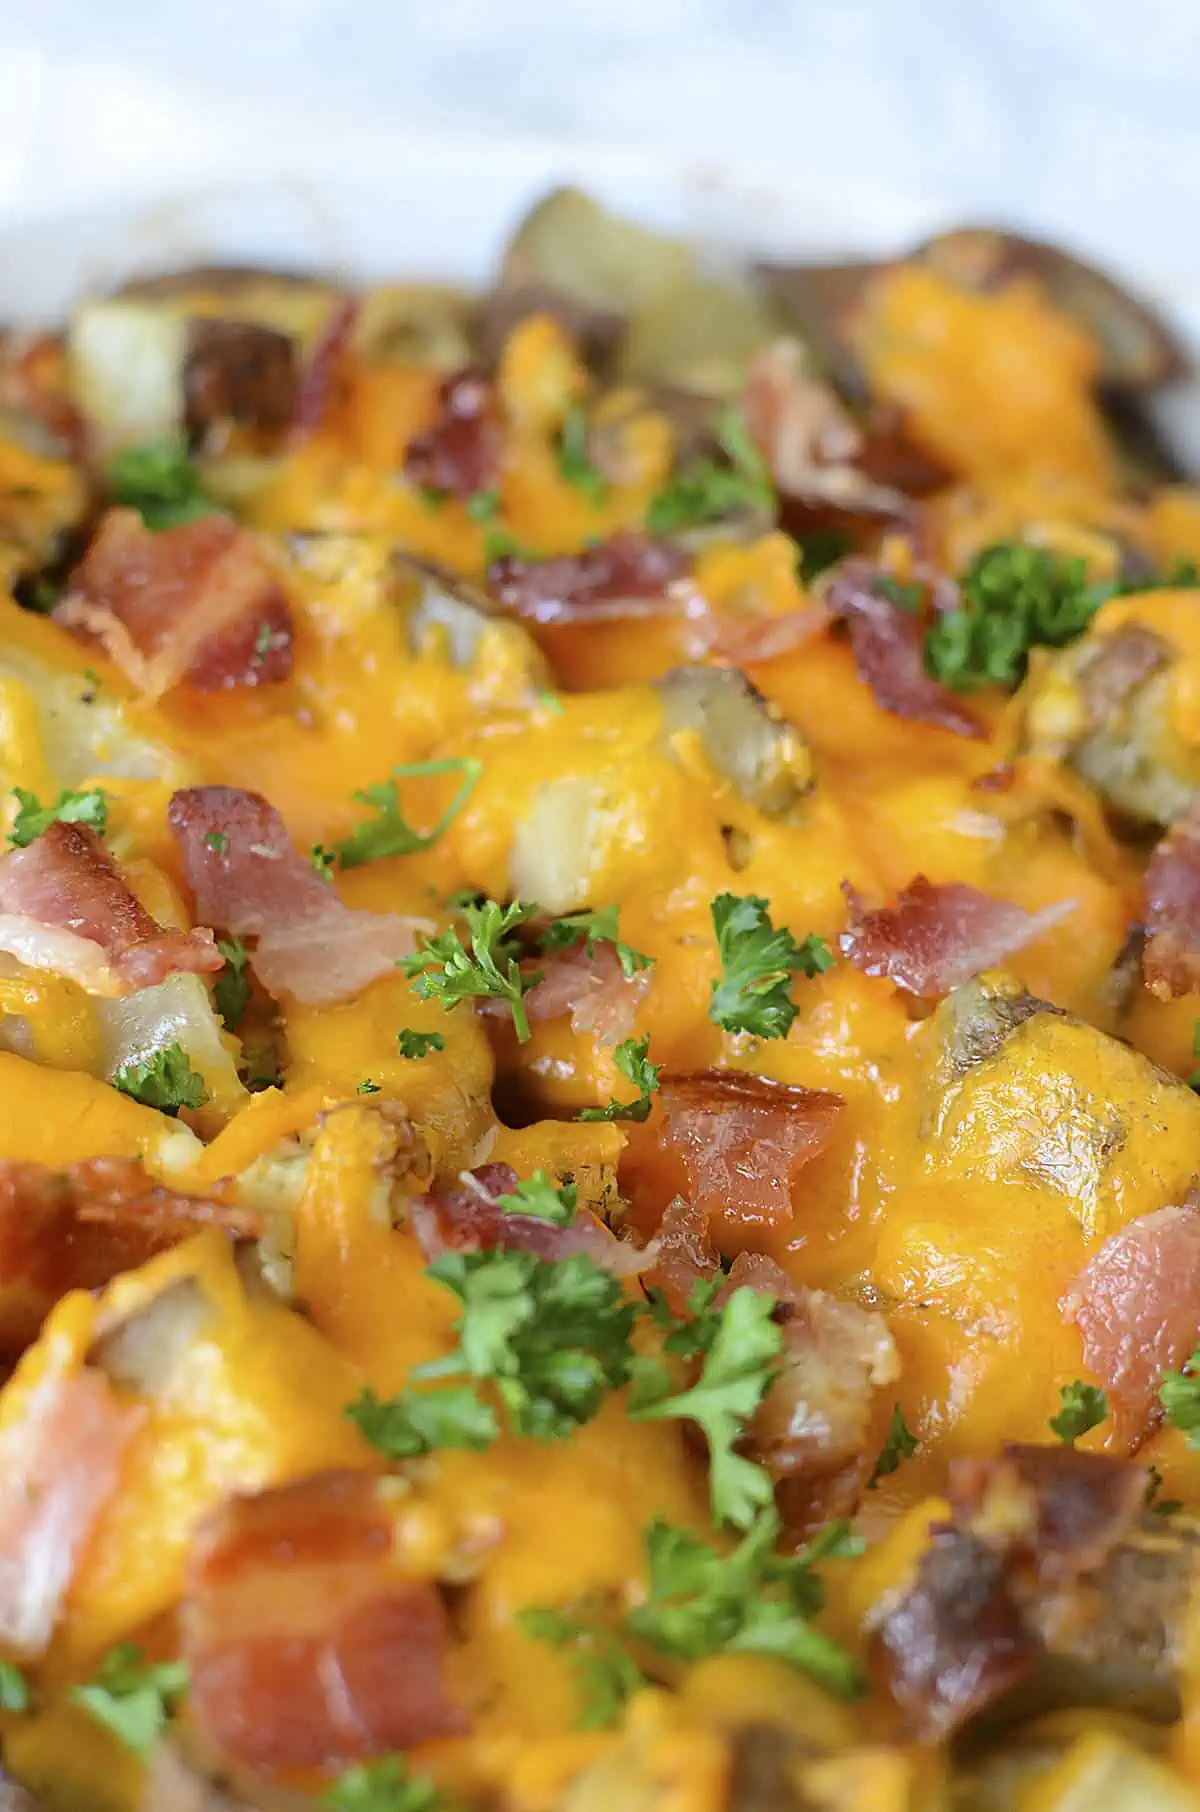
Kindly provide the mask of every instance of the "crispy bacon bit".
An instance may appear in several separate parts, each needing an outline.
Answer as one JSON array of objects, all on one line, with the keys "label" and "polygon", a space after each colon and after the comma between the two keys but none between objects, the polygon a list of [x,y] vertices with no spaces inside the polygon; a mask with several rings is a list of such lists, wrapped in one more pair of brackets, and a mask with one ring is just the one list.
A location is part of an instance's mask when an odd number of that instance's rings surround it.
[{"label": "crispy bacon bit", "polygon": [[92,1371],[70,1372],[55,1368],[33,1384],[14,1417],[0,1430],[0,1643],[24,1657],[36,1657],[45,1651],[83,1550],[119,1478],[126,1450],[142,1420],[142,1409],[119,1402],[105,1378]]},{"label": "crispy bacon bit", "polygon": [[523,620],[544,624],[600,621],[686,613],[692,600],[690,588],[678,585],[686,569],[686,558],[679,549],[635,531],[622,531],[577,553],[539,561],[508,555],[492,563],[487,573],[489,587],[501,605]]},{"label": "crispy bacon bit", "polygon": [[853,1508],[874,1467],[879,1443],[871,1438],[876,1422],[877,1392],[899,1377],[901,1361],[883,1315],[793,1282],[777,1263],[763,1255],[742,1253],[733,1263],[727,1289],[747,1286],[773,1295],[780,1304],[784,1338],[782,1369],[749,1426],[753,1451],[775,1481],[783,1523],[793,1537]]},{"label": "crispy bacon bit", "polygon": [[297,374],[292,338],[262,323],[200,316],[188,322],[188,340],[183,372],[185,419],[189,434],[196,442],[231,425],[256,431],[268,441],[281,435],[290,425],[296,400]]},{"label": "crispy bacon bit", "polygon": [[654,1265],[657,1244],[638,1249],[617,1238],[607,1226],[586,1210],[579,1210],[571,1222],[561,1227],[539,1216],[507,1212],[497,1204],[499,1197],[517,1190],[517,1175],[507,1164],[495,1163],[462,1174],[462,1189],[438,1191],[414,1198],[408,1205],[411,1227],[424,1256],[430,1261],[446,1251],[522,1250],[547,1260],[561,1260],[582,1252],[617,1277],[635,1276]]},{"label": "crispy bacon bit", "polygon": [[647,969],[627,978],[611,945],[597,944],[591,957],[583,947],[539,957],[537,964],[544,977],[524,995],[525,1009],[530,1021],[548,1021],[570,1014],[572,1030],[577,1034],[591,1033],[602,1043],[615,1044],[630,1034],[638,1007],[651,981]]},{"label": "crispy bacon bit", "polygon": [[1075,909],[1075,902],[1063,902],[1034,914],[964,883],[934,884],[918,874],[891,905],[869,912],[849,882],[842,883],[850,911],[850,924],[838,941],[843,955],[866,975],[886,977],[917,997],[932,998],[947,993],[1036,940]]},{"label": "crispy bacon bit", "polygon": [[207,1196],[186,1195],[159,1184],[135,1160],[115,1157],[83,1161],[57,1171],[39,1164],[0,1160],[0,1352],[15,1354],[33,1339],[54,1302],[69,1290],[100,1288],[120,1272],[140,1266],[158,1252],[210,1225],[250,1238],[260,1230],[255,1217],[218,1193]]},{"label": "crispy bacon bit", "polygon": [[352,334],[359,315],[358,298],[346,297],[332,312],[313,350],[307,366],[301,378],[295,404],[294,427],[298,437],[303,438],[315,431],[325,421],[343,381]]},{"label": "crispy bacon bit", "polygon": [[1132,622],[1099,639],[1078,667],[1077,679],[1091,729],[1100,728],[1133,691],[1171,660],[1171,647],[1152,631]]},{"label": "crispy bacon bit", "polygon": [[[884,710],[903,718],[926,723],[965,737],[980,737],[984,731],[975,718],[925,670],[923,624],[916,611],[909,611],[879,590],[880,581],[888,576],[866,559],[844,560],[835,571],[823,595],[832,612],[846,622],[858,672]],[[934,598],[935,609],[946,608],[950,601],[948,592],[944,599]]]},{"label": "crispy bacon bit", "polygon": [[1008,1443],[997,1456],[982,1460],[965,1459],[951,1463],[949,1497],[957,1518],[975,1534],[1032,1565],[1041,1579],[1072,1577],[1101,1565],[1138,1519],[1145,1500],[1145,1479],[1141,1469],[1113,1456],[1080,1452],[1069,1447]]},{"label": "crispy bacon bit", "polygon": [[1121,1546],[1136,1528],[1145,1493],[1145,1470],[1124,1461],[1067,1448],[1008,1445],[997,1458],[953,1463],[949,1491],[954,1521],[935,1527],[911,1587],[885,1606],[877,1633],[887,1683],[916,1735],[927,1741],[945,1739],[970,1718],[1027,1681],[1049,1645],[1063,1650],[1068,1675],[1074,1662],[1086,1703],[1091,1703],[1086,1668],[1103,1667],[1105,1641],[1120,1640],[1119,1627],[1105,1635],[1101,1610],[1120,1573]]},{"label": "crispy bacon bit", "polygon": [[912,512],[909,500],[899,491],[872,479],[858,464],[867,448],[863,434],[832,388],[817,377],[800,342],[784,337],[759,352],[749,370],[742,403],[747,428],[766,460],[779,491],[809,506],[851,516],[904,520]]},{"label": "crispy bacon bit", "polygon": [[979,1711],[1022,1682],[1033,1665],[1037,1647],[1007,1589],[1005,1558],[971,1535],[951,1526],[935,1527],[912,1586],[887,1613],[877,1634],[888,1688],[916,1734],[928,1742],[942,1740]]},{"label": "crispy bacon bit", "polygon": [[667,1205],[656,1238],[657,1257],[645,1277],[647,1287],[661,1292],[674,1313],[683,1315],[695,1285],[716,1275],[719,1265],[712,1239],[710,1218],[703,1209],[681,1197],[676,1197]]},{"label": "crispy bacon bit", "polygon": [[433,425],[410,441],[404,463],[404,476],[418,486],[464,499],[489,488],[496,477],[501,447],[501,428],[493,390],[487,376],[469,366],[447,376],[438,390],[439,414]]},{"label": "crispy bacon bit", "polygon": [[342,1765],[461,1732],[465,1718],[450,1696],[445,1675],[449,1628],[436,1586],[403,1577],[395,1563],[394,1522],[375,1478],[360,1474],[330,1473],[227,1502],[205,1525],[192,1551],[181,1619],[182,1653],[189,1666],[189,1712],[201,1737],[222,1760],[270,1773],[296,1768]]},{"label": "crispy bacon bit", "polygon": [[219,970],[223,962],[209,930],[178,931],[165,929],[145,911],[128,887],[113,857],[93,830],[80,825],[54,821],[33,842],[0,858],[0,948],[31,967],[67,976],[92,993],[110,996],[128,994],[152,986],[176,971],[207,973]]},{"label": "crispy bacon bit", "polygon": [[282,818],[260,794],[235,788],[212,785],[175,792],[168,808],[168,818],[200,916],[237,936],[257,939],[249,964],[264,988],[274,996],[284,992],[311,1006],[348,998],[388,971],[414,948],[414,934],[425,922],[351,909],[291,843]]},{"label": "crispy bacon bit", "polygon": [[1144,922],[1148,936],[1143,959],[1143,974],[1147,985],[1161,1000],[1200,990],[1200,807],[1193,806],[1168,832],[1156,846],[1144,873]]},{"label": "crispy bacon bit", "polygon": [[1183,1364],[1200,1335],[1200,1206],[1194,1196],[1181,1206],[1169,1206],[1138,1218],[1110,1236],[1092,1256],[1059,1304],[1065,1321],[1077,1323],[1083,1336],[1083,1361],[1089,1372],[1106,1388],[1116,1427],[1134,1443],[1145,1436],[1159,1418],[1157,1391],[1164,1370]]},{"label": "crispy bacon bit", "polygon": [[68,628],[97,640],[143,694],[154,699],[181,681],[206,691],[278,682],[291,676],[293,657],[293,627],[290,609],[264,542],[226,516],[215,514],[159,532],[147,530],[136,511],[117,509],[106,511],[97,533],[53,615]]},{"label": "crispy bacon bit", "polygon": [[678,1152],[687,1178],[689,1198],[707,1215],[736,1214],[742,1224],[777,1225],[792,1218],[791,1183],[794,1172],[819,1154],[827,1146],[845,1101],[840,1095],[780,1084],[755,1075],[712,1070],[677,1076],[662,1084],[661,1097],[666,1117],[666,1137]]}]

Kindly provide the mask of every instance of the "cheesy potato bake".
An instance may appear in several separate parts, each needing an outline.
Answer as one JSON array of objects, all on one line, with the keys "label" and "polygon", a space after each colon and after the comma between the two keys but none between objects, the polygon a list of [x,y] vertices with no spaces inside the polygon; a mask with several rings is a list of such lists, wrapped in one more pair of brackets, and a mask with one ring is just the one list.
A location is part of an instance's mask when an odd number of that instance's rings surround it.
[{"label": "cheesy potato bake", "polygon": [[995,1812],[1198,1812],[1200,1801],[1200,1041],[1200,500],[1155,432],[1149,399],[1186,364],[1162,325],[1112,281],[1050,247],[984,230],[949,233],[894,261],[731,272],[561,190],[520,223],[489,293],[222,268],[166,273],[81,302],[61,329],[0,340],[0,1344],[0,1806],[12,1812]]}]

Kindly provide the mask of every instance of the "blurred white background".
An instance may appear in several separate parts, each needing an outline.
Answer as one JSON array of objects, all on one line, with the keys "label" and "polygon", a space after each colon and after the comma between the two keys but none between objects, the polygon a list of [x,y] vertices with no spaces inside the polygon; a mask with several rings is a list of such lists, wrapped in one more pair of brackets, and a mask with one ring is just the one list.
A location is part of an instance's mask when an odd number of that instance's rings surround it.
[{"label": "blurred white background", "polygon": [[[299,146],[335,159],[350,145],[386,156],[395,135],[440,133],[467,140],[504,138],[648,147],[703,167],[732,163],[873,193],[885,214],[892,196],[901,212],[1018,219],[1168,282],[1200,280],[1200,0],[230,0],[169,4],[124,0],[0,0],[0,220],[121,192],[152,192],[178,178],[285,169]],[[489,157],[479,155],[478,183],[486,192]]]}]

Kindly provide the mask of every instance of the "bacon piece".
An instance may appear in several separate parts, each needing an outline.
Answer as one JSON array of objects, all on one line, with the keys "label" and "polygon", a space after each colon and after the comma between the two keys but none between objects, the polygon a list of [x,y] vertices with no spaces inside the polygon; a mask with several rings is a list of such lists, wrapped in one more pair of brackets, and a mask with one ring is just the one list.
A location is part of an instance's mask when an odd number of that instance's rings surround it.
[{"label": "bacon piece", "polygon": [[712,1278],[720,1268],[711,1235],[711,1225],[708,1214],[694,1203],[677,1196],[666,1206],[656,1239],[657,1253],[654,1264],[644,1276],[647,1287],[662,1293],[673,1312],[681,1316],[686,1312],[690,1296],[696,1285]]},{"label": "bacon piece", "polygon": [[577,1034],[592,1033],[601,1043],[614,1044],[630,1035],[636,1011],[651,981],[648,969],[627,978],[612,945],[599,943],[589,957],[584,946],[539,957],[537,965],[544,975],[524,996],[525,1009],[530,1021],[548,1021],[570,1014],[572,1030]]},{"label": "bacon piece", "polygon": [[433,425],[410,441],[403,467],[405,478],[422,487],[464,499],[491,486],[497,474],[501,445],[501,426],[492,387],[486,375],[468,366],[447,376],[438,389],[439,414]]},{"label": "bacon piece", "polygon": [[332,312],[314,348],[301,378],[295,403],[294,426],[297,437],[303,438],[315,431],[326,419],[345,375],[346,357],[359,312],[359,303],[356,297],[346,297]]},{"label": "bacon piece", "polygon": [[121,1403],[103,1377],[93,1371],[68,1372],[49,1370],[31,1389],[18,1415],[0,1430],[0,1643],[24,1657],[36,1657],[45,1651],[83,1550],[119,1480],[124,1456],[144,1414],[140,1408]]},{"label": "bacon piece", "polygon": [[67,976],[92,993],[111,996],[131,993],[152,986],[176,971],[210,973],[223,965],[210,930],[177,931],[165,929],[141,906],[125,882],[113,857],[95,832],[81,825],[54,821],[33,842],[0,858],[0,948],[30,967]]},{"label": "bacon piece", "polygon": [[766,460],[779,491],[807,505],[854,518],[905,520],[912,514],[909,499],[890,486],[877,482],[858,465],[866,450],[864,435],[833,389],[817,377],[802,344],[785,337],[764,348],[750,366],[741,404],[747,429]]},{"label": "bacon piece", "polygon": [[359,1473],[331,1473],[228,1501],[204,1526],[191,1553],[181,1619],[182,1653],[189,1666],[189,1713],[200,1735],[222,1760],[270,1773],[296,1768],[341,1765],[461,1732],[466,1722],[445,1681],[449,1628],[440,1595],[433,1583],[405,1578],[395,1565],[394,1521],[376,1479]]},{"label": "bacon piece", "polygon": [[521,619],[542,624],[582,623],[685,613],[692,602],[691,588],[678,585],[686,569],[686,558],[679,549],[635,531],[622,531],[577,553],[539,561],[506,555],[488,567],[488,586],[503,607]]},{"label": "bacon piece", "polygon": [[[322,1005],[349,997],[389,971],[414,948],[414,931],[427,927],[424,921],[351,909],[291,843],[281,816],[260,794],[235,788],[212,786],[176,791],[168,808],[168,818],[200,916],[237,936],[257,939],[249,964],[269,994],[287,993],[308,1005]],[[207,837],[219,839],[215,849]]]},{"label": "bacon piece", "polygon": [[1024,1685],[1048,1654],[1060,1653],[1068,1702],[1094,1703],[1115,1663],[1126,1673],[1139,1671],[1139,1658],[1120,1651],[1127,1643],[1144,1646],[1154,1672],[1155,1633],[1144,1606],[1122,1604],[1123,1545],[1136,1529],[1145,1491],[1145,1470],[1122,1460],[1065,1448],[1007,1445],[997,1458],[954,1462],[949,1491],[954,1521],[935,1527],[910,1587],[886,1604],[877,1633],[887,1683],[916,1735],[927,1741],[941,1740],[1015,1687]]},{"label": "bacon piece", "polygon": [[888,1609],[877,1635],[887,1686],[915,1734],[930,1742],[942,1740],[980,1711],[1020,1684],[1032,1669],[1038,1647],[1008,1591],[1006,1559],[963,1530],[945,1525],[934,1527],[912,1586]]},{"label": "bacon piece", "polygon": [[59,1171],[34,1163],[0,1160],[0,1351],[12,1355],[33,1339],[54,1302],[71,1289],[99,1289],[120,1272],[140,1266],[156,1253],[206,1227],[215,1225],[240,1236],[253,1237],[259,1230],[256,1217],[219,1195],[189,1196],[156,1183],[135,1160],[113,1157],[82,1161]]},{"label": "bacon piece", "polygon": [[498,1205],[498,1197],[515,1192],[518,1178],[510,1166],[496,1162],[462,1174],[462,1189],[438,1191],[414,1198],[407,1205],[412,1229],[423,1254],[429,1262],[445,1251],[521,1250],[553,1262],[583,1253],[617,1277],[635,1276],[653,1265],[657,1252],[656,1244],[639,1249],[617,1238],[605,1224],[585,1210],[578,1211],[570,1223],[562,1227],[536,1215],[508,1212]]},{"label": "bacon piece", "polygon": [[1143,958],[1143,975],[1149,989],[1162,1000],[1200,990],[1200,806],[1192,806],[1156,845],[1143,877],[1144,901],[1143,918],[1148,936]]},{"label": "bacon piece", "polygon": [[135,511],[118,509],[107,511],[54,616],[68,628],[96,639],[143,695],[155,699],[181,681],[206,691],[279,682],[291,676],[293,658],[293,624],[290,608],[263,541],[225,515],[215,514],[159,532],[148,531]]},{"label": "bacon piece", "polygon": [[1033,942],[1074,910],[1075,902],[1063,902],[1034,914],[1008,901],[999,900],[965,883],[935,884],[918,874],[891,905],[869,912],[849,882],[842,885],[850,910],[850,923],[838,940],[843,955],[864,974],[885,977],[919,998],[933,998],[946,993]]},{"label": "bacon piece", "polygon": [[[881,707],[896,716],[933,725],[965,737],[979,737],[984,733],[981,725],[954,697],[926,672],[924,664],[924,628],[920,616],[879,592],[879,581],[887,576],[868,560],[854,559],[840,562],[823,593],[831,611],[846,622],[858,671]],[[949,592],[941,602],[935,595],[935,608],[949,607]]]},{"label": "bacon piece", "polygon": [[951,1463],[948,1493],[956,1518],[985,1539],[1032,1566],[1041,1580],[1073,1577],[1101,1565],[1138,1520],[1145,1501],[1145,1477],[1142,1469],[1114,1456],[1077,1451],[1069,1446],[1006,1443],[999,1454],[983,1459],[966,1458]]},{"label": "bacon piece", "polygon": [[779,1304],[784,1340],[782,1368],[748,1427],[751,1450],[776,1482],[778,1503],[785,1527],[794,1536],[852,1509],[873,1468],[880,1444],[871,1438],[876,1425],[877,1393],[900,1375],[899,1355],[883,1315],[795,1283],[779,1265],[763,1254],[742,1254],[734,1261],[725,1291],[745,1286],[773,1295]]},{"label": "bacon piece", "polygon": [[791,1218],[791,1183],[794,1172],[825,1149],[845,1102],[839,1094],[784,1085],[759,1076],[711,1069],[677,1076],[663,1082],[660,1095],[666,1116],[666,1137],[678,1152],[687,1178],[689,1197],[707,1214],[733,1213],[744,1224],[778,1225]]},{"label": "bacon piece", "polygon": [[260,322],[198,316],[188,321],[183,380],[186,427],[193,440],[202,440],[211,432],[232,424],[259,432],[267,441],[282,434],[290,424],[296,400],[297,376],[294,343],[289,336]]},{"label": "bacon piece", "polygon": [[1164,1370],[1181,1365],[1191,1353],[1200,1330],[1200,1206],[1194,1196],[1181,1206],[1169,1206],[1138,1218],[1110,1236],[1092,1256],[1059,1303],[1064,1320],[1078,1324],[1083,1337],[1083,1361],[1089,1372],[1106,1388],[1117,1427],[1133,1441],[1146,1435],[1159,1418],[1158,1387]]}]

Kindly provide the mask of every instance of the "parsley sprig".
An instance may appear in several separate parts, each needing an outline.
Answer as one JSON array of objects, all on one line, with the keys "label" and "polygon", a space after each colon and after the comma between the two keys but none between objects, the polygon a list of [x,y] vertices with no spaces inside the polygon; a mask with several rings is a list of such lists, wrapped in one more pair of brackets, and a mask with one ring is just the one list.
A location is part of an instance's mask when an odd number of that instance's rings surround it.
[{"label": "parsley sprig", "polygon": [[835,958],[824,940],[811,934],[798,944],[788,929],[773,927],[766,899],[721,892],[711,903],[711,913],[723,975],[712,984],[709,1011],[710,1020],[727,1031],[751,1033],[762,1038],[785,1038],[799,1011],[790,997],[790,975],[797,971],[811,978],[831,968]]},{"label": "parsley sprig", "polygon": [[427,1033],[404,1027],[397,1035],[397,1043],[400,1055],[407,1059],[420,1059],[431,1053],[442,1052],[445,1048],[445,1041],[442,1035],[436,1032]]},{"label": "parsley sprig", "polygon": [[810,1622],[824,1604],[823,1582],[815,1569],[821,1562],[861,1553],[861,1542],[844,1522],[830,1523],[804,1551],[785,1557],[776,1551],[780,1520],[773,1506],[764,1509],[731,1552],[721,1552],[685,1529],[656,1519],[643,1536],[648,1588],[644,1600],[613,1626],[596,1607],[529,1607],[519,1618],[527,1633],[573,1653],[583,1701],[581,1723],[590,1728],[614,1723],[623,1705],[661,1660],[688,1663],[721,1653],[759,1653],[779,1659],[812,1677],[829,1692],[844,1697],[858,1696],[865,1684],[854,1658]]},{"label": "parsley sprig", "polygon": [[252,995],[252,985],[247,971],[248,953],[246,946],[238,938],[229,937],[217,939],[217,948],[225,959],[224,966],[218,973],[213,984],[213,1000],[227,1031],[236,1032],[244,1017]]},{"label": "parsley sprig", "polygon": [[1200,1449],[1200,1347],[1198,1345],[1182,1369],[1169,1369],[1164,1373],[1159,1392],[1159,1398],[1167,1421],[1184,1433],[1189,1448]]},{"label": "parsley sprig", "polygon": [[331,1812],[449,1812],[449,1803],[431,1777],[412,1773],[405,1759],[399,1756],[389,1756],[369,1763],[352,1766],[341,1774],[321,1795],[319,1803]]},{"label": "parsley sprig", "polygon": [[543,952],[572,947],[582,941],[589,957],[594,956],[597,943],[611,943],[619,961],[624,975],[629,980],[637,973],[652,966],[655,959],[634,949],[619,938],[619,906],[612,904],[594,911],[585,911],[563,916],[553,922],[541,935],[540,944]]},{"label": "parsley sprig", "polygon": [[1030,649],[1035,646],[1061,647],[1082,636],[1099,607],[1118,589],[1114,584],[1089,582],[1085,561],[1019,543],[999,543],[978,552],[960,579],[961,603],[957,609],[938,614],[927,633],[924,660],[931,675],[953,690],[966,692],[993,684],[1015,689],[1025,675]]},{"label": "parsley sprig", "polygon": [[219,512],[221,507],[205,493],[199,474],[190,461],[184,440],[163,440],[123,451],[110,463],[107,476],[110,491],[116,503],[138,510],[147,528],[159,532]]},{"label": "parsley sprig", "polygon": [[[372,807],[378,816],[360,825],[345,839],[331,850],[343,870],[377,860],[406,855],[429,848],[439,840],[469,798],[482,772],[482,762],[468,756],[412,763],[395,767],[388,781],[356,791],[352,797]],[[433,776],[452,773],[461,775],[460,785],[442,815],[429,831],[419,832],[406,821],[400,800],[398,780]]]},{"label": "parsley sprig", "polygon": [[776,498],[766,464],[749,435],[737,409],[727,409],[716,424],[716,438],[725,461],[703,456],[675,475],[646,511],[646,526],[653,535],[670,536],[688,528],[722,520],[747,509],[773,516]]},{"label": "parsley sprig", "polygon": [[920,1447],[919,1439],[909,1430],[899,1403],[894,1406],[884,1445],[877,1460],[868,1488],[875,1489],[880,1478],[889,1476],[897,1471],[903,1460],[913,1457]]},{"label": "parsley sprig", "polygon": [[519,1181],[514,1192],[497,1196],[497,1205],[506,1212],[533,1216],[561,1226],[568,1225],[574,1218],[577,1209],[578,1191],[574,1182],[557,1186],[548,1172],[537,1168],[529,1178]]},{"label": "parsley sprig", "polygon": [[465,946],[454,928],[423,939],[421,948],[400,965],[406,975],[416,976],[415,991],[421,998],[435,999],[448,1011],[464,999],[490,997],[509,1001],[517,1038],[524,1043],[531,1035],[522,997],[542,976],[542,971],[522,972],[518,960],[519,945],[510,933],[535,914],[538,908],[515,901],[505,906],[487,898],[481,905],[467,904],[462,908],[470,943]]},{"label": "parsley sprig", "polygon": [[705,1310],[707,1347],[699,1377],[691,1387],[678,1392],[662,1392],[662,1368],[652,1360],[641,1366],[630,1406],[631,1417],[642,1420],[670,1418],[695,1421],[708,1442],[710,1503],[715,1521],[746,1529],[758,1511],[773,1501],[773,1487],[765,1470],[735,1450],[748,1422],[761,1403],[776,1372],[783,1345],[783,1331],[773,1318],[777,1302],[771,1295],[743,1286],[734,1289],[718,1313]]},{"label": "parsley sprig", "polygon": [[368,1387],[345,1411],[368,1441],[391,1460],[401,1460],[451,1447],[483,1452],[499,1435],[499,1424],[494,1407],[479,1398],[471,1387],[426,1390],[405,1389],[389,1399],[381,1399]]},{"label": "parsley sprig", "polygon": [[589,449],[589,428],[586,410],[581,403],[575,402],[568,407],[561,428],[558,451],[558,466],[561,477],[578,490],[593,507],[603,503],[607,489],[603,476],[593,464]]},{"label": "parsley sprig", "polygon": [[146,1756],[160,1736],[188,1686],[188,1669],[182,1660],[155,1664],[144,1660],[141,1649],[132,1644],[120,1644],[109,1652],[92,1682],[72,1687],[69,1696],[109,1729],[124,1745],[139,1755]]},{"label": "parsley sprig", "polygon": [[10,842],[13,847],[27,847],[54,822],[82,824],[103,835],[107,825],[107,798],[101,789],[95,788],[79,791],[63,790],[55,803],[43,807],[33,792],[18,786],[13,789],[18,808],[10,834]]},{"label": "parsley sprig", "polygon": [[202,1076],[193,1068],[186,1052],[177,1041],[120,1067],[112,1078],[114,1087],[143,1104],[173,1116],[182,1108],[197,1109],[210,1098]]},{"label": "parsley sprig", "polygon": [[615,1047],[613,1057],[615,1066],[638,1090],[637,1098],[632,1102],[624,1103],[614,1100],[602,1108],[586,1107],[580,1111],[579,1120],[589,1122],[629,1120],[643,1123],[651,1112],[653,1095],[659,1089],[659,1077],[664,1066],[648,1061],[650,1038],[647,1033],[640,1038],[628,1038]]},{"label": "parsley sprig", "polygon": [[1060,1388],[1061,1409],[1049,1420],[1049,1427],[1059,1440],[1068,1445],[1102,1423],[1108,1417],[1109,1407],[1105,1391],[1078,1379]]}]

